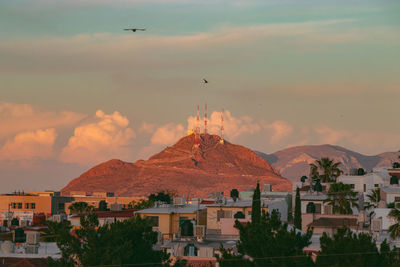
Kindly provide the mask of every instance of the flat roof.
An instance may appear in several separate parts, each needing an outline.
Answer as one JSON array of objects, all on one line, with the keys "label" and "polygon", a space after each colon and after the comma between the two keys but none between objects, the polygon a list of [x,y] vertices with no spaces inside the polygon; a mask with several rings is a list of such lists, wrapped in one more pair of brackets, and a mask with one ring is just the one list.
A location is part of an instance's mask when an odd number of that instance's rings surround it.
[{"label": "flat roof", "polygon": [[380,187],[382,188],[380,189],[386,193],[400,193],[400,187],[396,186],[388,186],[384,187]]},{"label": "flat roof", "polygon": [[301,195],[300,198],[302,200],[325,200],[329,198],[327,194],[323,194],[321,193],[319,194],[309,194]]},{"label": "flat roof", "polygon": [[140,214],[147,213],[163,214],[180,213],[193,213],[197,211],[198,210],[204,209],[206,207],[203,205],[191,205],[177,206],[172,205],[165,207],[166,206],[160,207],[155,207],[141,210],[135,212]]}]

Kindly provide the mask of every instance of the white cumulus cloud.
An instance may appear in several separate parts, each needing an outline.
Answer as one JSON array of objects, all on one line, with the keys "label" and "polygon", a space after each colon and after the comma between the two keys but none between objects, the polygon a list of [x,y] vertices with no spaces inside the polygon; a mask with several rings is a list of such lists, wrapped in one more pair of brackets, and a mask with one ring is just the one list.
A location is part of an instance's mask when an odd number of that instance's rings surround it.
[{"label": "white cumulus cloud", "polygon": [[132,142],[135,137],[135,132],[129,127],[129,120],[117,111],[111,114],[105,114],[102,110],[97,110],[95,118],[95,122],[82,125],[74,129],[74,134],[69,140],[67,146],[63,148],[60,159],[65,162],[74,162],[83,165],[95,164],[113,158],[128,158],[131,154],[131,148]]},{"label": "white cumulus cloud", "polygon": [[54,128],[51,128],[43,130],[28,131],[17,134],[16,136],[9,140],[1,147],[0,152],[0,160],[10,160],[14,161],[21,160],[34,160],[47,159],[53,156],[53,146],[57,137],[57,134]]},{"label": "white cumulus cloud", "polygon": [[82,120],[86,115],[68,111],[54,111],[39,107],[27,104],[19,104],[7,102],[0,102],[0,121],[1,125],[0,130],[0,139],[4,138],[8,138],[22,132],[35,130],[39,129],[56,128],[62,127],[63,128],[72,126]]},{"label": "white cumulus cloud", "polygon": [[157,129],[154,133],[151,139],[151,143],[153,144],[160,145],[169,145],[174,143],[184,136],[185,136],[186,132],[184,126],[180,124],[169,123],[158,128]]}]

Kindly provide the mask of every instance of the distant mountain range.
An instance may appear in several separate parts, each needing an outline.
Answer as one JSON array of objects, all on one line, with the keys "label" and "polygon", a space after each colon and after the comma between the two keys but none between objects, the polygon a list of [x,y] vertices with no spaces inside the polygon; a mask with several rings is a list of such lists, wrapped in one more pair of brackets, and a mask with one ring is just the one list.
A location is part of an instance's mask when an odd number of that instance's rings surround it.
[{"label": "distant mountain range", "polygon": [[[187,197],[207,197],[211,192],[224,191],[227,196],[231,189],[245,190],[256,185],[258,180],[261,184],[272,184],[273,191],[291,191],[292,183],[283,177],[264,160],[251,150],[245,147],[227,142],[221,142],[221,138],[217,135],[201,134],[199,142],[195,142],[194,134],[181,138],[177,143],[146,160],[140,160],[134,163],[130,163],[115,159],[97,165],[70,182],[61,192],[80,191],[85,191],[89,193],[102,191],[113,192],[120,196],[145,196],[161,190],[167,190],[175,192],[180,196]],[[194,148],[194,143],[198,143],[199,148]]]},{"label": "distant mountain range", "polygon": [[363,155],[359,153],[349,150],[339,146],[327,145],[318,145],[298,146],[289,148],[270,154],[265,154],[261,152],[256,152],[260,157],[264,159],[284,177],[292,181],[298,182],[301,176],[305,175],[309,176],[310,169],[309,164],[313,163],[318,159],[324,157],[328,157],[336,162],[340,162],[342,163],[340,167],[345,173],[349,173],[350,169],[357,168],[363,168],[367,171],[371,171],[374,167],[387,166],[391,166],[393,162],[398,161],[399,152],[388,152],[372,156]]}]

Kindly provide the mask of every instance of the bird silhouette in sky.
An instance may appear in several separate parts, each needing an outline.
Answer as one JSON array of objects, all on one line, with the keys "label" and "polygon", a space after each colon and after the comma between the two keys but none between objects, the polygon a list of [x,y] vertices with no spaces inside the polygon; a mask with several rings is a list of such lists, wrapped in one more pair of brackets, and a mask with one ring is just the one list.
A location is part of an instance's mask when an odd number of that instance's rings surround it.
[{"label": "bird silhouette in sky", "polygon": [[138,28],[128,28],[123,30],[127,31],[131,31],[134,32],[139,31],[143,31],[147,30],[143,28],[144,29]]},{"label": "bird silhouette in sky", "polygon": [[210,83],[205,79],[203,79],[204,84],[205,83]]}]

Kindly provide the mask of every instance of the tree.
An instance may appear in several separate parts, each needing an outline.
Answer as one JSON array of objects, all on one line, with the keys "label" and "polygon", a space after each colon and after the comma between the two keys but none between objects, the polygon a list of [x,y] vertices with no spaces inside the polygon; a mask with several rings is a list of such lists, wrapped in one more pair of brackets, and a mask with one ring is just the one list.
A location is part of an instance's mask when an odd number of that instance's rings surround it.
[{"label": "tree", "polygon": [[381,266],[400,266],[400,249],[395,247],[392,249],[390,249],[390,247],[385,238],[384,242],[381,243],[380,250],[382,260],[381,262]]},{"label": "tree", "polygon": [[371,235],[363,233],[357,234],[353,233],[349,228],[339,228],[336,234],[331,238],[325,232],[320,239],[321,250],[318,254],[316,262],[316,266],[356,266],[354,267],[363,266],[381,266],[382,260],[381,256],[380,256],[374,240]]},{"label": "tree", "polygon": [[313,187],[313,190],[318,193],[322,192],[323,189],[321,183],[320,184],[320,179],[316,179],[316,181]]},{"label": "tree", "polygon": [[153,250],[153,246],[157,241],[157,233],[153,231],[151,224],[147,219],[143,219],[137,216],[125,221],[99,226],[98,220],[96,214],[90,212],[81,217],[81,228],[76,230],[74,236],[70,234],[71,226],[66,224],[60,225],[55,234],[57,244],[61,251],[61,259],[57,260],[53,260],[49,259],[49,266],[72,266],[76,265],[85,266],[116,265],[121,265],[128,264],[135,265],[150,264],[159,265],[168,262],[168,255],[163,252]]},{"label": "tree", "polygon": [[99,205],[98,210],[101,211],[107,211],[107,202],[105,200],[101,200],[99,203]]},{"label": "tree", "polygon": [[352,207],[359,208],[358,203],[357,193],[352,190],[350,185],[341,183],[336,183],[332,184],[328,192],[328,199],[324,201],[333,207],[333,214],[353,214]]},{"label": "tree", "polygon": [[252,223],[256,224],[260,222],[261,216],[261,196],[260,191],[259,184],[258,182],[255,190],[253,194],[252,205],[252,211],[251,215]]},{"label": "tree", "polygon": [[128,204],[128,207],[133,209],[137,209],[140,210],[154,207],[154,202],[150,200],[146,199],[142,199],[139,201],[133,201]]},{"label": "tree", "polygon": [[365,209],[367,209],[367,210],[372,208],[372,209],[369,214],[369,216],[370,220],[371,220],[375,213],[373,209],[377,208],[379,203],[381,200],[380,190],[381,189],[377,188],[370,191],[372,192],[366,196],[369,200],[369,202],[365,205]]},{"label": "tree", "polygon": [[294,221],[294,225],[296,228],[301,230],[302,228],[301,208],[300,191],[298,186],[296,190],[295,205]]},{"label": "tree", "polygon": [[11,226],[19,226],[19,220],[17,218],[13,218],[11,221]]},{"label": "tree", "polygon": [[358,168],[357,173],[358,176],[362,176],[365,175],[365,170],[362,168]]},{"label": "tree", "polygon": [[396,184],[398,185],[399,184],[399,180],[398,177],[393,175],[392,177],[391,175],[390,182],[391,185]]},{"label": "tree", "polygon": [[[396,169],[394,168],[400,168],[400,163],[399,162],[395,162],[392,164],[392,168]],[[400,159],[400,156],[399,157]]]},{"label": "tree", "polygon": [[256,267],[267,266],[288,266],[292,267],[299,266],[314,266],[310,256],[303,252],[303,248],[309,245],[312,234],[312,230],[308,230],[305,234],[293,228],[289,231],[288,225],[281,222],[279,216],[279,212],[273,210],[271,214],[263,212],[260,222],[257,225],[252,222],[244,225],[237,221],[235,225],[240,230],[240,239],[237,244],[238,254],[233,254],[232,251],[222,250],[223,254],[220,260],[220,266],[223,267],[227,266],[231,267],[238,266],[252,266]]},{"label": "tree", "polygon": [[378,205],[381,200],[380,189],[381,188],[378,188],[371,190],[371,193],[367,195],[367,197],[369,200],[369,205],[371,205],[371,207],[377,208]]},{"label": "tree", "polygon": [[245,214],[243,212],[239,211],[238,212],[234,214],[234,218],[237,219],[244,219],[245,218]]},{"label": "tree", "polygon": [[171,204],[172,200],[172,198],[171,193],[165,191],[161,191],[156,194],[152,194],[147,198],[154,203],[154,202],[159,201],[167,204]]},{"label": "tree", "polygon": [[75,202],[69,206],[69,209],[72,214],[75,214],[80,215],[88,213],[92,211],[93,211],[94,207],[89,205],[88,203],[84,202]]},{"label": "tree", "polygon": [[340,176],[343,172],[343,171],[339,169],[340,162],[334,163],[332,159],[331,161],[329,158],[321,158],[320,160],[316,160],[316,162],[311,164],[310,165],[310,177],[314,179],[321,179],[322,182],[332,182],[336,181],[336,178]]},{"label": "tree", "polygon": [[302,176],[300,179],[300,181],[302,182],[302,186],[303,188],[305,181],[309,178],[307,176]]},{"label": "tree", "polygon": [[239,191],[236,189],[232,189],[230,192],[231,199],[232,198],[235,202],[239,197]]},{"label": "tree", "polygon": [[395,219],[396,221],[397,222],[389,227],[390,237],[393,239],[399,238],[400,236],[400,210],[395,207],[389,212],[388,216]]}]

